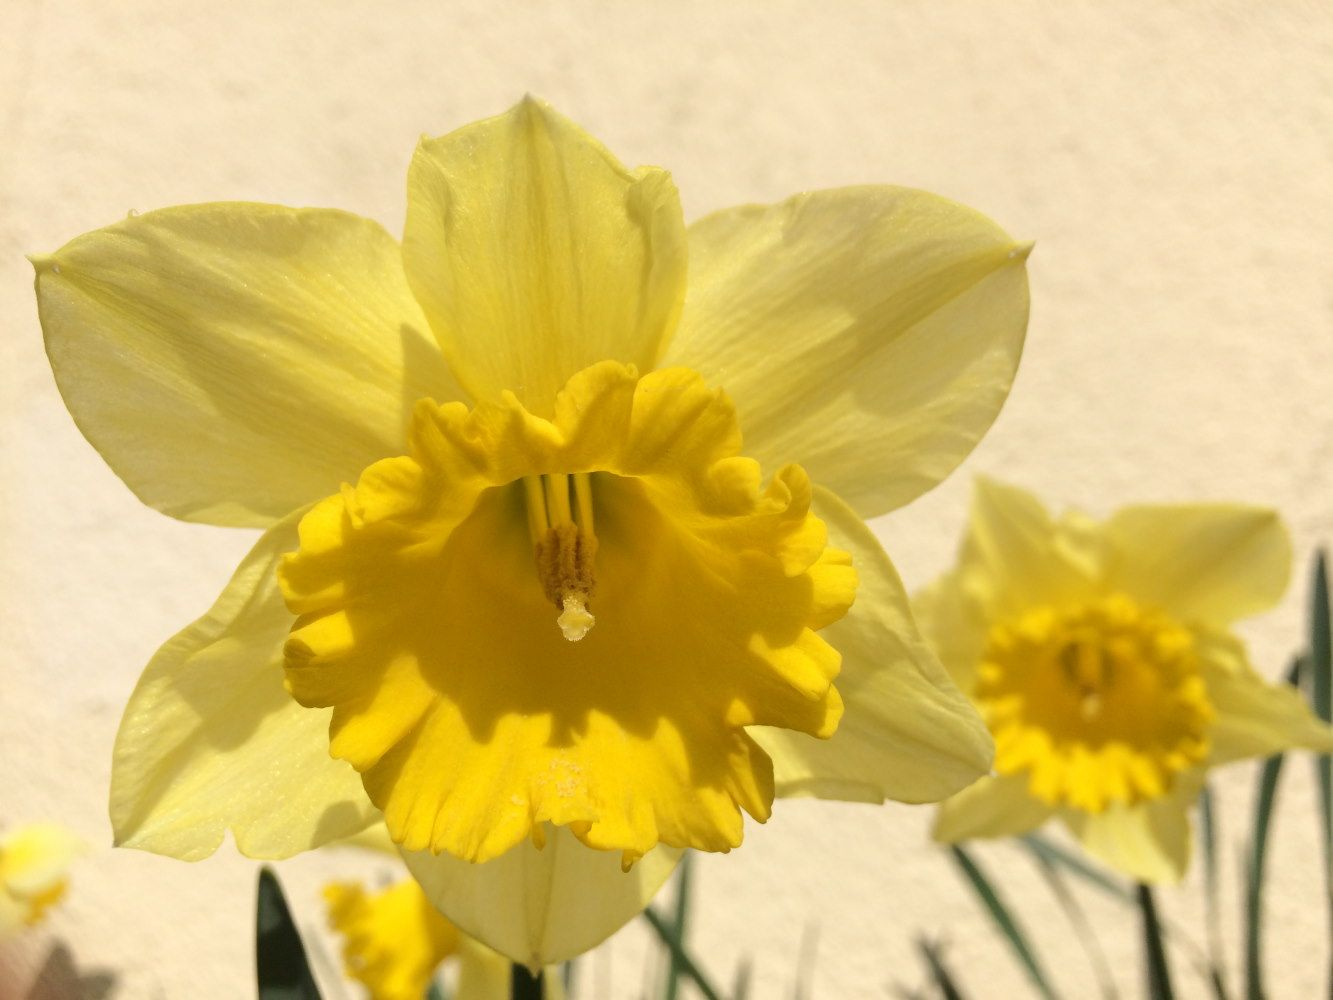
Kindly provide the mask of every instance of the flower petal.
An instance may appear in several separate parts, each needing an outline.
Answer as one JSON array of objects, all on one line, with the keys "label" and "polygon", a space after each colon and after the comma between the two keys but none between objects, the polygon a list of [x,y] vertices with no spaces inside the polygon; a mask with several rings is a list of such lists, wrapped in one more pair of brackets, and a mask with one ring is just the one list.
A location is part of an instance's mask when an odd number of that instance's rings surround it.
[{"label": "flower petal", "polygon": [[860,583],[852,610],[821,633],[843,657],[837,685],[845,707],[837,732],[824,741],[789,729],[755,728],[750,732],[773,759],[777,795],[876,802],[891,799],[908,802],[939,801],[964,787],[989,770],[994,746],[980,716],[947,675],[916,630],[899,576],[872,532],[850,508],[829,491],[817,488],[815,510],[828,526],[831,545],[851,552]]},{"label": "flower petal", "polygon": [[216,851],[229,827],[241,852],[250,857],[281,858],[354,834],[379,819],[365,795],[355,770],[328,755],[328,712],[302,708],[284,690],[281,649],[292,620],[278,591],[275,570],[280,554],[295,547],[299,511],[263,535],[208,613],[167,642],[149,663],[128,704],[115,744],[111,788],[111,816],[118,846],[134,847],[187,860],[198,860]]},{"label": "flower petal", "polygon": [[377,223],[342,212],[234,203],[187,206],[146,213],[77,238],[53,254],[34,257],[39,313],[56,382],[77,425],[113,469],[145,503],[177,518],[225,525],[264,526],[327,493],[377,459],[401,451],[406,415],[418,397],[456,398],[458,391],[449,377],[403,276],[399,246]]},{"label": "flower petal", "polygon": [[993,421],[1009,391],[1022,347],[1027,323],[1028,295],[1024,263],[1028,250],[979,213],[931,194],[902,188],[865,186],[813,192],[770,206],[747,206],[718,212],[689,227],[690,284],[686,308],[668,358],[720,381],[738,404],[749,452],[768,468],[796,461],[865,517],[900,507],[936,484],[963,460]]},{"label": "flower petal", "polygon": [[669,174],[657,168],[627,169],[594,138],[544,104],[528,97],[506,113],[420,143],[409,172],[409,202],[404,238],[404,261],[411,286],[424,308],[450,366],[476,399],[493,398],[510,389],[530,411],[549,416],[557,393],[572,374],[602,360],[629,362],[645,371],[654,367],[675,325],[684,294],[686,242],[678,196]]},{"label": "flower petal", "polygon": [[1269,683],[1254,670],[1242,644],[1231,635],[1212,631],[1198,635],[1200,663],[1209,698],[1216,713],[1209,731],[1211,746],[1209,765],[1214,766],[1241,759],[1266,756],[1295,748],[1303,748],[1324,753],[1333,753],[1333,729],[1318,719],[1296,689],[1288,685]]},{"label": "flower petal", "polygon": [[961,584],[961,572],[954,570],[948,572],[911,598],[911,611],[921,633],[955,684],[964,692],[972,692],[988,632],[987,624],[976,601],[971,599]]},{"label": "flower petal", "polygon": [[1171,792],[1162,797],[1131,806],[1115,803],[1099,814],[1063,809],[1061,815],[1086,852],[1136,881],[1152,884],[1180,882],[1188,868],[1192,841],[1188,811],[1197,798],[1204,779],[1204,771],[1200,768],[1179,775]]},{"label": "flower petal", "polygon": [[1039,500],[1027,491],[979,476],[975,483],[969,530],[959,557],[959,581],[965,600],[976,602],[992,624],[1043,604],[1062,604],[1092,595],[1099,561],[1096,528],[1086,517],[1072,512],[1055,521]]},{"label": "flower petal", "polygon": [[622,871],[620,852],[593,850],[582,845],[567,828],[547,827],[543,849],[525,841],[507,853],[486,863],[474,864],[446,854],[403,852],[405,862],[438,908],[463,931],[515,961],[535,970],[544,965],[564,961],[595,946],[643,910],[677,864],[682,851],[661,846],[647,853],[629,872]]},{"label": "flower petal", "polygon": [[1220,503],[1195,505],[1130,506],[1119,511],[1104,526],[1108,547],[1108,582],[1146,604],[1155,604],[1183,622],[1221,625],[1271,608],[1282,598],[1290,575],[1291,547],[1285,528],[1275,512],[1265,508]]},{"label": "flower petal", "polygon": [[1054,809],[1029,793],[1027,776],[1023,775],[985,776],[942,804],[938,811],[932,833],[934,839],[948,844],[975,838],[995,838],[1021,835],[1039,826],[1054,814]]},{"label": "flower petal", "polygon": [[[460,940],[458,955],[458,977],[454,1000],[511,1000],[512,979],[511,962],[500,954],[464,934]],[[558,976],[551,976],[545,974],[543,998],[554,996],[550,991],[553,986],[564,986]]]}]

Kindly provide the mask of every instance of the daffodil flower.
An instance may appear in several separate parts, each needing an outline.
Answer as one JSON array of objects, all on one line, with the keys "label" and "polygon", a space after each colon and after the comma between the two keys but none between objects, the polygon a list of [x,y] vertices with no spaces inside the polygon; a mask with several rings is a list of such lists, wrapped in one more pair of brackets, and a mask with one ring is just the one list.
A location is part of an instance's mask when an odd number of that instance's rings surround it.
[{"label": "daffodil flower", "polygon": [[1103,524],[1075,511],[1054,519],[1036,498],[1019,489],[980,479],[958,566],[921,594],[915,604],[918,620],[956,682],[976,702],[996,741],[995,772],[941,805],[933,834],[945,842],[1022,834],[1053,818],[1060,818],[1091,854],[1137,880],[1151,883],[1177,881],[1187,869],[1191,842],[1188,815],[1210,767],[1299,747],[1333,751],[1333,731],[1318,721],[1294,689],[1269,684],[1255,672],[1231,627],[1237,620],[1273,607],[1285,590],[1290,568],[1290,545],[1278,517],[1269,509],[1223,504],[1124,507]]},{"label": "daffodil flower", "polygon": [[[343,938],[342,955],[345,974],[365,987],[371,1000],[420,1000],[444,964],[456,966],[455,1000],[509,1000],[511,993],[511,965],[509,960],[459,931],[433,905],[417,882],[410,877],[373,893],[355,882],[333,882],[324,887],[329,926]],[[551,1000],[562,1000],[564,993],[561,977],[545,969],[543,995]]]},{"label": "daffodil flower", "polygon": [[[505,114],[421,143],[412,161],[402,245],[373,222],[340,212],[226,203],[167,209],[126,219],[33,259],[48,354],[67,406],[90,441],[141,500],[176,518],[265,531],[213,608],[159,650],[132,696],[115,747],[111,810],[118,843],[194,860],[213,852],[229,828],[243,854],[276,859],[348,836],[382,818],[431,898],[459,925],[510,956],[539,966],[590,946],[643,906],[684,848],[726,850],[741,843],[743,810],[765,821],[775,794],[936,802],[985,772],[993,749],[983,726],[916,633],[896,573],[862,520],[910,501],[949,473],[984,433],[1007,394],[1026,330],[1026,250],[980,214],[926,193],[887,187],[837,189],[716,213],[686,229],[671,176],[659,168],[628,169],[574,124],[530,98]],[[560,899],[581,904],[554,920]]]},{"label": "daffodil flower", "polygon": [[50,908],[64,896],[68,886],[68,870],[72,862],[84,849],[83,841],[66,828],[56,823],[40,822],[17,827],[0,834],[0,938],[39,923]]}]

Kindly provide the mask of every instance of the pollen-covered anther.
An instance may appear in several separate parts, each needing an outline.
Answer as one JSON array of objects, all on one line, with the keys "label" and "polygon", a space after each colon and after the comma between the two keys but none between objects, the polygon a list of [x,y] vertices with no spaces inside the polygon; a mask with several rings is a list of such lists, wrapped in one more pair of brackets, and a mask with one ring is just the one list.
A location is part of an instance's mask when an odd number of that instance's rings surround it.
[{"label": "pollen-covered anther", "polygon": [[566,639],[572,642],[582,640],[596,622],[588,607],[595,589],[594,570],[597,540],[593,530],[593,512],[591,476],[588,472],[524,477],[530,533],[534,544],[537,575],[545,597],[561,611],[556,621]]},{"label": "pollen-covered anther", "polygon": [[539,579],[545,595],[561,612],[556,621],[567,640],[576,641],[583,639],[596,620],[587,607],[595,589],[594,562],[597,545],[597,538],[571,522],[548,528],[545,536],[537,541],[535,555]]}]

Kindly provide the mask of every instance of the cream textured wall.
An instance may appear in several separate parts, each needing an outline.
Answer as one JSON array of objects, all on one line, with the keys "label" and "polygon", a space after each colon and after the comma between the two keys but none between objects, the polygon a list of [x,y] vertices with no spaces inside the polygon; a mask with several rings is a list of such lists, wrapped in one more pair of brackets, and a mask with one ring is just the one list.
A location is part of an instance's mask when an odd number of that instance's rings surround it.
[{"label": "cream textured wall", "polygon": [[[345,207],[400,230],[406,164],[416,139],[504,109],[526,90],[547,97],[627,160],[672,168],[690,218],[733,202],[773,200],[800,189],[878,180],[927,188],[985,210],[1016,235],[1034,239],[1030,343],[1009,405],[970,462],[942,488],[876,525],[909,586],[920,586],[951,561],[973,472],[988,471],[1100,513],[1128,500],[1231,498],[1275,504],[1289,518],[1298,550],[1299,582],[1279,611],[1247,629],[1261,670],[1276,676],[1298,640],[1309,552],[1333,538],[1333,16],[1327,4],[749,3],[315,3],[2,0],[0,11],[0,555],[4,662],[0,666],[0,821],[58,817],[103,846],[110,749],[122,703],[155,645],[206,608],[249,543],[245,533],[178,524],[140,506],[76,433],[43,360],[25,252],[47,250],[135,209],[224,198]],[[1022,996],[1023,981],[941,856],[924,841],[930,810],[785,802],[736,854],[702,859],[695,941],[705,963],[725,981],[745,954],[756,959],[755,997],[786,996],[803,934],[815,931],[814,997],[885,997],[889,983],[921,980],[911,939],[940,933],[976,997]],[[224,1000],[251,995],[252,866],[228,849],[198,865],[101,848],[79,865],[69,903],[24,947],[30,965],[63,938],[83,973],[114,972],[114,997]],[[1314,997],[1322,988],[1328,931],[1318,894],[1302,873],[1317,855],[1309,763],[1289,766],[1275,847],[1268,956],[1276,997]],[[979,852],[1007,881],[1070,997],[1094,995],[1081,951],[1020,854],[1002,845]],[[636,925],[584,964],[586,996],[632,997],[642,981],[646,938]],[[1087,900],[1123,987],[1139,988],[1133,921],[1117,904]],[[1241,765],[1221,779],[1228,886],[1233,888],[1254,768]],[[348,863],[318,856],[283,867],[302,921],[318,923],[318,878]],[[1201,938],[1194,881],[1170,907]],[[1183,961],[1176,970],[1185,996],[1202,994]]]}]

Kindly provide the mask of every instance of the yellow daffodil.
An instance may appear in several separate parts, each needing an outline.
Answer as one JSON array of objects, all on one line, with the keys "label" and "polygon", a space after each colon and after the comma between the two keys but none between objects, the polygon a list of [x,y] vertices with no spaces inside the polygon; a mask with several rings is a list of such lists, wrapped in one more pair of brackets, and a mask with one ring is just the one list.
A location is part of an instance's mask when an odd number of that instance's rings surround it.
[{"label": "yellow daffodil", "polygon": [[49,908],[62,898],[68,886],[68,869],[74,858],[83,851],[83,842],[66,828],[55,823],[43,822],[18,827],[0,834],[0,937],[40,922]]},{"label": "yellow daffodil", "polygon": [[1190,846],[1188,813],[1210,767],[1297,747],[1333,751],[1333,731],[1316,720],[1295,690],[1266,683],[1250,666],[1244,647],[1229,629],[1236,620],[1273,607],[1285,590],[1290,568],[1290,545],[1278,517],[1268,509],[1222,504],[1125,507],[1102,524],[1074,511],[1053,519],[1036,498],[1019,489],[984,480],[977,483],[970,527],[956,567],[916,599],[917,618],[954,679],[978,706],[996,741],[995,772],[941,805],[934,836],[946,842],[1021,834],[1058,816],[1092,855],[1145,883],[1178,880],[1187,868]]},{"label": "yellow daffodil", "polygon": [[[511,988],[511,966],[509,960],[462,933],[436,909],[415,880],[407,879],[373,894],[357,883],[330,883],[324,889],[330,927],[344,938],[342,953],[346,975],[367,987],[371,1000],[420,1000],[445,960],[454,960],[458,966],[454,1000],[509,1000]],[[548,970],[544,972],[544,996],[552,1000],[564,997],[562,980]]]},{"label": "yellow daffodil", "polygon": [[[34,259],[40,315],[57,383],[80,429],[140,499],[176,518],[266,531],[211,611],[161,648],[131,698],[115,748],[111,813],[119,843],[193,860],[213,852],[229,828],[244,854],[278,858],[350,835],[382,817],[417,877],[454,922],[514,958],[541,965],[590,946],[643,906],[684,847],[723,851],[741,843],[742,811],[766,820],[775,794],[936,802],[987,769],[992,748],[983,726],[916,633],[896,573],[862,520],[904,504],[946,476],[984,433],[1007,394],[1026,329],[1026,250],[980,214],[926,193],[886,187],[842,188],[713,214],[686,229],[671,176],[659,168],[628,169],[573,123],[530,98],[505,114],[420,143],[411,165],[403,244],[372,222],[342,212],[227,203],[167,209],[126,219]],[[553,899],[580,904],[556,920]]]}]

